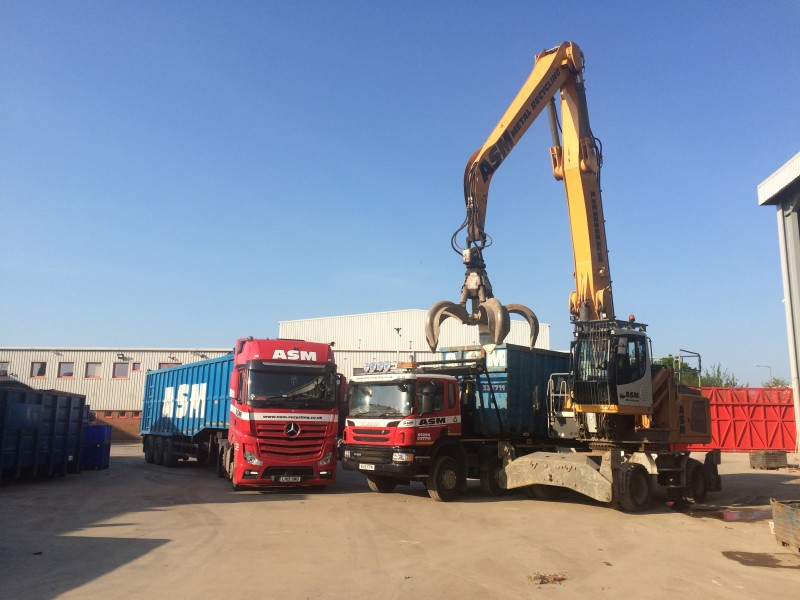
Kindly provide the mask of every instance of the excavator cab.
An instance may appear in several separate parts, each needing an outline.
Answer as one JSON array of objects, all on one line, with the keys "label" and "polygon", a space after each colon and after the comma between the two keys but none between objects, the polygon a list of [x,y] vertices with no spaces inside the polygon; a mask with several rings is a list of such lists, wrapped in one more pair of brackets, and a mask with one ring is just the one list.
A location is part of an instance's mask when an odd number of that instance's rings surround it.
[{"label": "excavator cab", "polygon": [[651,415],[653,407],[652,378],[650,362],[649,341],[646,332],[646,325],[634,321],[602,320],[575,323],[575,339],[572,345],[572,356],[570,396],[571,404],[578,418],[585,439],[633,439],[637,415]]}]

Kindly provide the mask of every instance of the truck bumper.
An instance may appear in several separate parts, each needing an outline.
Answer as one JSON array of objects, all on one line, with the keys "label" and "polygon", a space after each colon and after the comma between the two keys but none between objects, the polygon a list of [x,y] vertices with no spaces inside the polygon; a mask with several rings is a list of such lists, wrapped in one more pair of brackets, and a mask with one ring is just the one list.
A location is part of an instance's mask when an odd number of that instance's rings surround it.
[{"label": "truck bumper", "polygon": [[[358,471],[368,475],[382,476],[400,480],[406,480],[428,475],[431,457],[412,452],[411,449],[398,447],[380,447],[382,448],[345,445],[342,460],[342,466],[345,470]],[[414,460],[410,462],[406,461],[393,461],[393,455],[398,454],[414,454]]]}]

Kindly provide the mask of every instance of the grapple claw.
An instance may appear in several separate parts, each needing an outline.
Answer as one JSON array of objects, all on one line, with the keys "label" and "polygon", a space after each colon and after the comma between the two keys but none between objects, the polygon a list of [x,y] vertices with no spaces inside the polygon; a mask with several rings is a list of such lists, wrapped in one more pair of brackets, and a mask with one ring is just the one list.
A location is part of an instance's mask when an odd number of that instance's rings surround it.
[{"label": "grapple claw", "polygon": [[[461,303],[446,301],[437,302],[427,313],[425,325],[425,336],[431,351],[435,351],[438,344],[441,324],[446,318],[452,317],[467,325],[479,325],[479,342],[487,353],[491,353],[497,345],[502,344],[510,331],[510,313],[518,314],[524,317],[531,327],[531,348],[533,348],[539,331],[539,322],[532,310],[521,304],[511,304],[506,307],[493,297],[492,290],[479,247],[472,247],[462,253],[462,261],[466,266],[465,280],[461,292]],[[466,307],[468,301],[471,302],[471,313]]]},{"label": "grapple claw", "polygon": [[495,298],[490,298],[479,304],[479,309],[480,317],[477,321],[479,328],[479,335],[480,343],[487,352],[492,353],[496,345],[501,344],[508,334],[510,330],[510,319],[508,310]]},{"label": "grapple claw", "polygon": [[425,327],[425,334],[427,342],[432,352],[436,350],[440,333],[440,326],[443,321],[450,317],[456,318],[465,324],[471,324],[472,319],[464,306],[450,301],[439,301],[428,312],[426,316]]},{"label": "grapple claw", "polygon": [[530,340],[530,349],[533,350],[539,333],[539,323],[538,319],[532,310],[526,306],[519,304],[508,304],[506,307],[509,313],[522,315],[528,323],[531,331]]}]

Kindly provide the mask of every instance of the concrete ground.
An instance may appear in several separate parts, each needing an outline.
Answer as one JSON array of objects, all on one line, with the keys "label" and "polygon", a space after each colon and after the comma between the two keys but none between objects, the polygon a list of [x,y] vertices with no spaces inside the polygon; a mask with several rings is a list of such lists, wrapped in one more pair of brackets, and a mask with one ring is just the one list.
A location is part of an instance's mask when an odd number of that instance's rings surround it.
[{"label": "concrete ground", "polygon": [[554,502],[533,501],[518,493],[501,498],[486,498],[473,481],[465,498],[453,503],[433,502],[419,483],[388,494],[371,494],[362,475],[339,470],[337,484],[321,493],[235,493],[212,470],[187,462],[174,469],[145,464],[139,444],[113,446],[110,468],[52,480],[0,484],[0,597],[9,599],[214,598],[326,599],[447,598],[571,598],[593,596],[616,598],[800,598],[800,554],[778,545],[769,528],[769,498],[800,500],[800,472],[794,468],[760,472],[749,468],[748,454],[725,454],[721,468],[724,490],[709,497],[712,505],[690,514],[670,510],[664,490],[656,492],[652,508],[644,514],[624,514],[573,494]]}]

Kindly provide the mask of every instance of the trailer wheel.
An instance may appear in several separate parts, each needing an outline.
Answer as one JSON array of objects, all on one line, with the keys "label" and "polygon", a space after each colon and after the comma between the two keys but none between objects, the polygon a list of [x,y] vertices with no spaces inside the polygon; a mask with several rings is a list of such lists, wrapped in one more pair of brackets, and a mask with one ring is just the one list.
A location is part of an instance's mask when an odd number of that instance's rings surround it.
[{"label": "trailer wheel", "polygon": [[427,489],[430,497],[437,501],[443,502],[452,500],[456,498],[460,491],[460,480],[461,478],[459,466],[455,459],[449,456],[440,456],[436,461],[430,476],[427,481]]},{"label": "trailer wheel", "polygon": [[151,464],[155,463],[154,448],[154,441],[152,436],[145,436],[144,443],[144,456],[146,463]]},{"label": "trailer wheel", "polygon": [[173,448],[172,438],[171,437],[167,438],[164,438],[163,449],[163,465],[167,467],[172,468],[176,467],[177,463],[177,458],[175,455]]},{"label": "trailer wheel", "polygon": [[160,436],[156,436],[153,441],[153,456],[154,464],[159,465],[163,465],[164,438]]},{"label": "trailer wheel", "polygon": [[371,475],[367,477],[367,482],[371,491],[378,493],[389,493],[393,491],[398,483],[389,477],[375,476]]},{"label": "trailer wheel", "polygon": [[645,467],[639,464],[629,464],[629,469],[627,475],[627,481],[621,492],[619,502],[622,509],[627,512],[641,512],[647,509],[650,504],[652,492],[652,479]]}]

